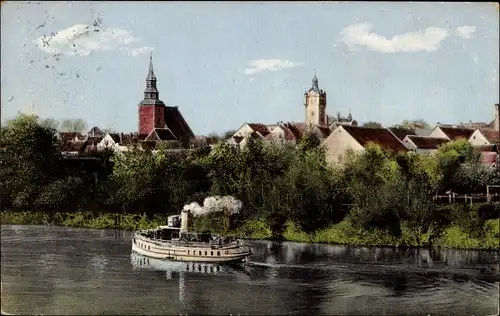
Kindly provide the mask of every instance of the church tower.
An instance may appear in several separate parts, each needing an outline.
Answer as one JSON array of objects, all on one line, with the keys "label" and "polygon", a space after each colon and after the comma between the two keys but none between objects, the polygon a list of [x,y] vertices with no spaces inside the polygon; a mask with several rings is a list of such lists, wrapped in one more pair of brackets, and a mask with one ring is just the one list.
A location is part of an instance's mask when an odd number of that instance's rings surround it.
[{"label": "church tower", "polygon": [[157,79],[156,78],[153,70],[152,53],[150,56],[149,71],[146,80],[146,88],[144,92],[144,99],[140,102],[138,112],[139,110],[139,123],[138,130],[139,134],[149,135],[155,128],[165,128],[165,105],[159,98],[159,92],[156,86]]},{"label": "church tower", "polygon": [[308,126],[314,125],[327,126],[326,101],[326,92],[319,89],[318,80],[315,73],[312,83],[312,87],[304,94],[304,103],[306,110],[306,114],[305,121]]}]

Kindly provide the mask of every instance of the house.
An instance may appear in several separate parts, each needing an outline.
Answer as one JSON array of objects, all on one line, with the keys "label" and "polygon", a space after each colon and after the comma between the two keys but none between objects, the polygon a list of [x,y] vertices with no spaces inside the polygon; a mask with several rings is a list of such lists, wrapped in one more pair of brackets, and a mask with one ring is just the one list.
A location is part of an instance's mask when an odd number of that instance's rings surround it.
[{"label": "house", "polygon": [[480,153],[480,155],[479,162],[483,165],[487,167],[495,168],[497,166],[499,157],[498,155],[497,146],[496,144],[494,145],[486,145],[476,146],[476,148]]},{"label": "house", "polygon": [[353,150],[355,152],[362,152],[369,143],[374,143],[385,149],[393,151],[409,151],[396,136],[386,128],[375,128],[359,127],[340,125],[326,138],[322,144],[326,150],[326,159],[328,163],[336,164],[335,163],[341,164],[345,162],[346,155],[349,149]]},{"label": "house", "polygon": [[158,130],[169,130],[175,140],[186,142],[194,138],[195,136],[177,106],[167,106],[164,102],[159,99],[159,92],[157,88],[157,79],[153,70],[152,56],[150,56],[149,71],[146,80],[146,87],[144,91],[144,97],[138,106],[138,114],[139,118],[138,127],[138,133],[145,136],[149,140],[156,141],[163,136],[167,138],[172,138],[168,132]]},{"label": "house", "polygon": [[426,137],[413,135],[407,135],[403,140],[403,144],[409,149],[414,151],[420,154],[428,154],[432,153],[437,150],[440,146],[449,142],[449,140],[445,138]]},{"label": "house", "polygon": [[416,135],[416,133],[415,129],[406,128],[400,127],[391,127],[387,129],[396,137],[401,141],[403,141],[404,138],[409,135]]},{"label": "house", "polygon": [[428,136],[432,138],[444,138],[449,140],[454,141],[461,139],[469,140],[469,139],[474,132],[474,129],[465,128],[457,127],[453,127],[441,125],[437,125]]},{"label": "house", "polygon": [[110,133],[106,133],[104,137],[102,139],[97,145],[97,150],[101,150],[108,149],[115,150],[119,149],[119,144],[121,140],[120,135],[121,134]]},{"label": "house", "polygon": [[349,112],[348,116],[346,117],[341,116],[340,112],[337,112],[337,116],[327,116],[327,123],[330,129],[333,130],[339,126],[340,125],[354,126],[358,126],[358,122],[357,121],[353,119],[352,114]]},{"label": "house", "polygon": [[490,145],[497,144],[500,142],[500,137],[499,132],[500,131],[489,128],[487,129],[476,129],[473,133],[469,139],[469,143],[470,143],[474,146]]},{"label": "house", "polygon": [[434,129],[424,128],[415,128],[414,131],[416,136],[422,136],[427,137],[433,130]]},{"label": "house", "polygon": [[95,126],[91,128],[87,134],[87,137],[92,138],[100,138],[104,137],[104,133],[101,131],[99,127]]},{"label": "house", "polygon": [[258,123],[245,123],[239,128],[238,128],[231,138],[228,141],[229,144],[236,146],[236,145],[241,147],[245,144],[247,139],[250,137],[263,139],[271,132],[268,126],[264,124]]}]

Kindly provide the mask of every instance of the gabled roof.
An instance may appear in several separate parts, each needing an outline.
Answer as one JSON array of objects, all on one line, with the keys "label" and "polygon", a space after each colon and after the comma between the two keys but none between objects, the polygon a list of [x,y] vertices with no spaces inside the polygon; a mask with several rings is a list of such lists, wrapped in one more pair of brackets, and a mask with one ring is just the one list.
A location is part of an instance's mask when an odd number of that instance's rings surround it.
[{"label": "gabled roof", "polygon": [[370,143],[374,143],[385,149],[397,151],[406,151],[408,150],[398,138],[391,133],[388,129],[384,128],[373,128],[361,127],[347,126],[343,125],[338,128],[343,128],[347,132],[362,146],[364,147]]},{"label": "gabled roof", "polygon": [[489,165],[494,164],[496,163],[497,155],[497,153],[495,152],[481,152],[479,162],[483,164]]},{"label": "gabled roof", "polygon": [[108,135],[112,138],[115,143],[119,143],[121,139],[120,138],[120,134],[114,133],[108,133]]},{"label": "gabled roof", "polygon": [[168,141],[175,140],[177,139],[170,129],[166,128],[156,128],[143,140],[148,141]]},{"label": "gabled roof", "polygon": [[480,152],[497,152],[497,145],[493,144],[494,145],[484,145],[474,146],[475,149]]},{"label": "gabled roof", "polygon": [[102,132],[99,127],[95,126],[93,127],[89,130],[88,134],[95,135],[101,135],[102,133]]},{"label": "gabled roof", "polygon": [[444,144],[449,142],[449,140],[444,138],[426,137],[412,135],[408,135],[407,138],[411,140],[419,149],[436,149],[440,146]]},{"label": "gabled roof", "polygon": [[473,133],[474,133],[474,129],[466,128],[452,127],[438,126],[445,135],[449,138],[454,141],[460,139],[464,139],[468,140]]},{"label": "gabled roof", "polygon": [[413,135],[422,136],[426,136],[430,135],[430,134],[433,130],[434,129],[422,128],[415,128],[414,132],[416,133]]},{"label": "gabled roof", "polygon": [[392,127],[388,129],[390,130],[389,131],[393,133],[398,139],[402,141],[407,135],[416,135],[415,129],[404,128],[398,127]]},{"label": "gabled roof", "polygon": [[264,124],[258,123],[246,123],[252,130],[258,132],[263,136],[265,137],[266,135],[270,133],[268,126]]},{"label": "gabled roof", "polygon": [[164,110],[164,119],[167,126],[172,132],[176,139],[180,139],[184,138],[189,139],[194,138],[195,136],[191,129],[183,117],[178,108],[179,107],[166,106]]},{"label": "gabled roof", "polygon": [[495,144],[499,143],[500,141],[500,135],[498,130],[492,129],[479,129],[481,133],[490,143]]},{"label": "gabled roof", "polygon": [[329,136],[331,132],[330,128],[325,126],[321,126],[317,125],[318,126],[314,126],[318,129],[321,134],[321,136],[325,139]]}]

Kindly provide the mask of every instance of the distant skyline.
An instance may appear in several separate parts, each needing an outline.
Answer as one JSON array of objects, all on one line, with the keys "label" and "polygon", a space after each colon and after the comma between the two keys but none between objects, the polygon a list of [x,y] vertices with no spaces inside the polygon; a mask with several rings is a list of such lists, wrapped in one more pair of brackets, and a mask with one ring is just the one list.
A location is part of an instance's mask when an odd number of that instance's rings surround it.
[{"label": "distant skyline", "polygon": [[338,111],[345,117],[350,109],[357,122],[376,121],[388,126],[406,120],[423,119],[430,123],[490,122],[494,115],[494,104],[499,102],[499,10],[493,3],[468,3],[284,2],[5,2],[1,5],[1,114],[2,124],[21,111],[29,111],[33,104],[35,113],[44,118],[83,118],[89,125],[124,132],[137,132],[138,103],[142,101],[151,50],[161,98],[167,105],[177,105],[195,134],[202,135],[236,129],[246,122],[271,124],[280,121],[304,121],[304,91],[309,88],[316,70],[320,88],[327,92],[327,114],[335,116]]}]

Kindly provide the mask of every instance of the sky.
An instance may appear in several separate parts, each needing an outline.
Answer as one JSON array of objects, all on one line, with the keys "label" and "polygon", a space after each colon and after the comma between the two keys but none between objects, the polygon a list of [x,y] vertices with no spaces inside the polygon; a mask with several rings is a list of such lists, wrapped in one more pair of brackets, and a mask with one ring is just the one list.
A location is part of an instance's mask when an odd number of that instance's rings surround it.
[{"label": "sky", "polygon": [[273,124],[279,121],[303,122],[305,118],[304,96],[316,72],[320,88],[327,92],[327,113],[331,115],[351,113],[358,122],[376,121],[388,126],[409,119],[423,119],[431,123],[489,122],[493,119],[494,104],[499,102],[499,10],[492,3],[311,2],[21,2],[1,2],[1,124],[20,113],[33,112],[43,118],[83,118],[89,127],[95,126],[120,132],[136,132],[138,127],[138,104],[142,100],[151,52],[161,101],[178,107],[195,134],[200,135],[237,129],[245,122]]}]

